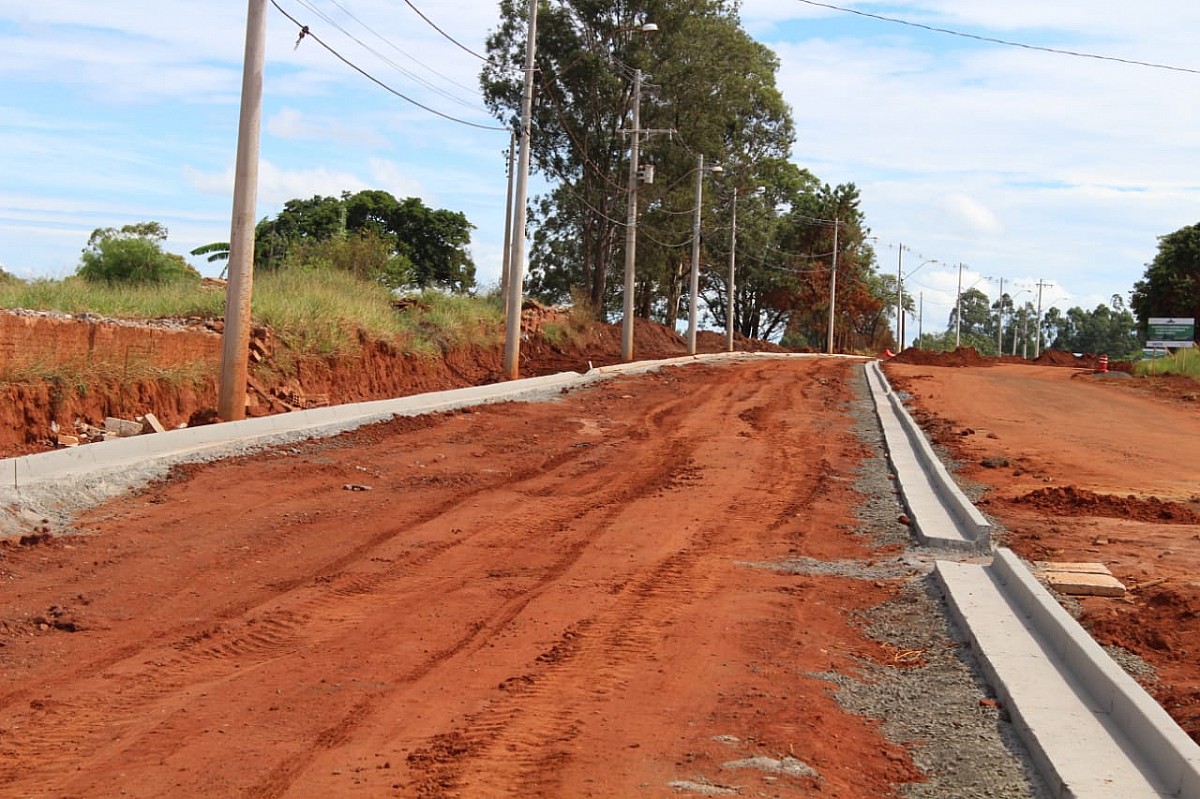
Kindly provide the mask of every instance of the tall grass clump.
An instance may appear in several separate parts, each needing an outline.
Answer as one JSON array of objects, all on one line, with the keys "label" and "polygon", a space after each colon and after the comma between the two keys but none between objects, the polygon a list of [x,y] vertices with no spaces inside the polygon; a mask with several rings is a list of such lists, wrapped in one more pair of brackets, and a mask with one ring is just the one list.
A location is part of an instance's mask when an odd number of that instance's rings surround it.
[{"label": "tall grass clump", "polygon": [[256,322],[268,325],[298,351],[310,354],[331,354],[358,348],[357,330],[361,329],[374,337],[392,337],[402,330],[390,305],[391,295],[388,289],[378,283],[339,270],[294,268],[261,273],[255,280],[251,312]]},{"label": "tall grass clump", "polygon": [[1194,379],[1200,380],[1200,349],[1195,348],[1177,349],[1171,356],[1138,361],[1134,366],[1135,373],[1139,375],[1151,375],[1174,374],[1186,375]]},{"label": "tall grass clump", "polygon": [[168,317],[220,317],[223,313],[224,293],[187,281],[152,284],[122,283],[90,281],[77,276],[61,279],[38,279],[26,281],[0,281],[0,307],[71,313],[94,313],[102,316],[135,319],[148,319]]},{"label": "tall grass clump", "polygon": [[427,290],[411,298],[411,302],[396,317],[413,350],[419,352],[439,352],[451,347],[476,345],[487,346],[499,343],[503,337],[505,320],[501,306],[491,298],[449,294],[434,290]]}]

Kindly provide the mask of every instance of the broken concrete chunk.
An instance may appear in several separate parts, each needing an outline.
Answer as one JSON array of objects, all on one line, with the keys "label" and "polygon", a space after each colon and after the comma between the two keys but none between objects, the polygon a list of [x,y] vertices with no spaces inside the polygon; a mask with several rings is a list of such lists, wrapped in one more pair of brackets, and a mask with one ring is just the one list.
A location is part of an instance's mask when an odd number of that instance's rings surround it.
[{"label": "broken concrete chunk", "polygon": [[1048,563],[1041,564],[1047,582],[1052,588],[1060,593],[1077,596],[1096,596],[1121,597],[1126,594],[1126,586],[1114,577],[1106,566],[1100,563]]},{"label": "broken concrete chunk", "polygon": [[138,422],[111,417],[106,417],[104,427],[106,438],[110,437],[127,437],[140,435],[142,431],[142,424]]},{"label": "broken concrete chunk", "polygon": [[159,433],[166,432],[166,429],[153,413],[146,413],[142,418],[142,433]]}]

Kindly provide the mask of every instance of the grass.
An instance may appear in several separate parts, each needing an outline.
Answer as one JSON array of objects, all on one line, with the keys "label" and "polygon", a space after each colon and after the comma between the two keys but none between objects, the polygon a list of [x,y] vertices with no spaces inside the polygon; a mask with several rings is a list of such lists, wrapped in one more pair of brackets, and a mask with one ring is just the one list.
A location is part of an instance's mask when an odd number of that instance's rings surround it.
[{"label": "grass", "polygon": [[152,285],[93,283],[74,276],[60,280],[0,281],[0,307],[73,313],[92,312],[103,316],[133,319],[146,319],[168,317],[220,317],[223,313],[224,294],[190,282]]},{"label": "grass", "polygon": [[[360,330],[374,338],[396,339],[400,349],[415,353],[438,353],[455,346],[497,344],[503,337],[503,315],[498,297],[451,296],[437,291],[423,291],[400,313],[392,305],[393,295],[386,287],[339,270],[296,269],[257,273],[253,286],[252,313],[255,323],[267,325],[299,356],[358,352]],[[114,318],[141,319],[199,317],[220,318],[224,313],[224,290],[189,282],[153,285],[94,283],[75,277],[58,280],[0,281],[0,308],[19,308],[77,314],[88,312]]]},{"label": "grass", "polygon": [[1178,349],[1173,355],[1165,357],[1141,360],[1134,365],[1134,370],[1137,375],[1182,374],[1200,381],[1200,349],[1194,348]]}]

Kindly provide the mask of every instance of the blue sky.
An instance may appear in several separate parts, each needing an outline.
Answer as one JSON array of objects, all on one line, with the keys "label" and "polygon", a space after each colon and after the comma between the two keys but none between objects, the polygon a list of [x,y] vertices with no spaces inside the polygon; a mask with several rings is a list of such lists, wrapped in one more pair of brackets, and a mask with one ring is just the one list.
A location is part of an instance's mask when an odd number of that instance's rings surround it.
[{"label": "blue sky", "polygon": [[[965,263],[963,283],[995,295],[997,276],[1024,302],[1045,279],[1044,304],[1093,306],[1130,290],[1156,252],[1157,237],[1200,220],[1200,76],[1005,47],[849,15],[791,0],[743,0],[743,24],[781,57],[779,84],[793,109],[798,136],[793,159],[828,183],[856,182],[884,269],[904,268],[907,291],[924,293],[925,330],[944,328],[956,289],[958,263]],[[153,219],[169,227],[168,249],[181,253],[228,235],[246,3],[163,3],[154,0],[60,1],[0,5],[0,266],[21,276],[61,276],[73,272],[91,229]],[[498,279],[503,228],[507,134],[444,121],[377,88],[309,40],[297,46],[294,25],[270,7],[258,217],[276,213],[286,199],[375,187],[464,213],[476,226],[472,249],[482,283]],[[1058,0],[896,0],[845,6],[989,37],[1200,69],[1193,36],[1200,27],[1200,5],[1182,0]],[[478,60],[434,31],[401,0],[279,0],[280,5],[333,47],[398,90],[444,113],[492,126],[477,93]],[[497,0],[427,0],[413,3],[456,40],[478,52],[497,19]],[[334,26],[330,19],[377,52],[371,53]]]}]

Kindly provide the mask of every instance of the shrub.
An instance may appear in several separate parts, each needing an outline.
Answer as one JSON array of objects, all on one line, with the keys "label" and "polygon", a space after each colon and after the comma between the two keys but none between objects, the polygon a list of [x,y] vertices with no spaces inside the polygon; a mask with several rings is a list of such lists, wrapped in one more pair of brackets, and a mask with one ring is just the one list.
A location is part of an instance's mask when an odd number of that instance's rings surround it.
[{"label": "shrub", "polygon": [[166,239],[167,229],[158,222],[144,222],[125,226],[119,229],[110,228],[96,229],[92,234],[82,254],[77,274],[84,279],[95,282],[126,283],[165,283],[180,280],[199,280],[201,275],[180,256],[163,251],[161,244]]}]

